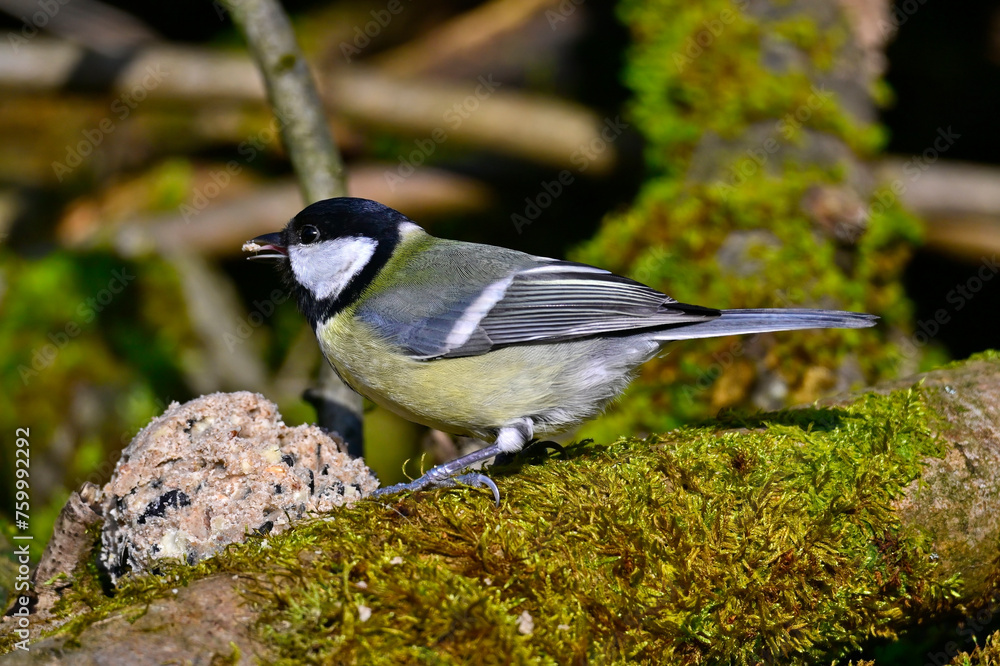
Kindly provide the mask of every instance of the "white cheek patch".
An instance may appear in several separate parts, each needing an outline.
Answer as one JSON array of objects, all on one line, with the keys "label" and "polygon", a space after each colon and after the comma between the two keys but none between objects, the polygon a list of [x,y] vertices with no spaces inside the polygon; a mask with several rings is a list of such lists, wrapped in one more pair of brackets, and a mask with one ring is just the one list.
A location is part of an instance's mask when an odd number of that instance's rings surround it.
[{"label": "white cheek patch", "polygon": [[364,268],[373,256],[378,244],[374,239],[361,237],[345,237],[309,245],[293,245],[288,248],[290,261],[293,272],[299,283],[308,288],[318,301],[337,297]]}]

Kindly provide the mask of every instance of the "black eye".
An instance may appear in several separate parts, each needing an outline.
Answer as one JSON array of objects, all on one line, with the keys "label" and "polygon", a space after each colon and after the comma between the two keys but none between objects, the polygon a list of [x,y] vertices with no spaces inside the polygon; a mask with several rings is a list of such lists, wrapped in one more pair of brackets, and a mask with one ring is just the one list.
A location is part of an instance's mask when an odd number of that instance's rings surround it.
[{"label": "black eye", "polygon": [[300,232],[300,244],[310,244],[318,240],[320,236],[320,233],[317,227],[313,225],[305,225]]}]

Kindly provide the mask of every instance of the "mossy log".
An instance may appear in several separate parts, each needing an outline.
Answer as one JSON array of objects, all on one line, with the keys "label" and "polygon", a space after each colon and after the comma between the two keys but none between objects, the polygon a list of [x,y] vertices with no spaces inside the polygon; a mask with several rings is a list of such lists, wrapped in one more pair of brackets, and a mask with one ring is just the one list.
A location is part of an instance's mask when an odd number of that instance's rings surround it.
[{"label": "mossy log", "polygon": [[[194,567],[168,563],[157,575],[127,578],[109,595],[90,557],[78,565],[47,623],[38,617],[32,636],[47,626],[49,635],[4,658],[6,663],[42,662],[57,657],[97,663],[134,663],[168,654],[182,660],[280,660],[343,663],[449,663],[486,660],[517,662],[806,663],[842,658],[871,636],[892,636],[940,614],[996,608],[1000,530],[1000,355],[993,353],[916,377],[812,407],[750,416],[734,414],[650,438],[572,446],[564,455],[493,472],[504,495],[499,510],[485,492],[463,488],[371,501],[299,524],[281,535],[252,539]],[[0,645],[11,650],[14,639],[7,635]]]},{"label": "mossy log", "polygon": [[632,277],[680,300],[720,308],[822,307],[871,312],[882,317],[882,326],[862,331],[830,329],[811,335],[773,335],[704,341],[646,363],[627,399],[582,432],[599,440],[623,432],[658,432],[717,413],[720,408],[778,408],[812,401],[824,395],[917,372],[927,341],[913,338],[912,310],[899,278],[921,233],[919,223],[900,206],[898,191],[914,185],[908,180],[879,184],[870,168],[886,137],[876,123],[878,101],[886,96],[880,79],[890,3],[816,0],[621,0],[616,9],[633,36],[622,78],[634,94],[626,117],[644,137],[649,178],[629,209],[607,215],[598,233],[569,256]]}]

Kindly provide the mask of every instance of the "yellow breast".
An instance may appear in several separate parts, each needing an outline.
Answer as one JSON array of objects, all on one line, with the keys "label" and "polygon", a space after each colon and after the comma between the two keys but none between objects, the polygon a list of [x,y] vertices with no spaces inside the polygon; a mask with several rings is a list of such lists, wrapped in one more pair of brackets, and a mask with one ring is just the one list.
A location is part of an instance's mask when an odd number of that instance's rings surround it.
[{"label": "yellow breast", "polygon": [[544,424],[553,421],[553,431],[564,430],[572,423],[556,423],[564,420],[575,421],[592,416],[623,386],[614,388],[609,395],[593,396],[586,404],[566,405],[566,396],[580,393],[582,377],[569,366],[572,359],[585,350],[574,349],[579,343],[567,343],[559,346],[527,345],[507,347],[479,356],[420,361],[408,357],[375,333],[370,326],[354,318],[349,309],[328,320],[317,332],[321,348],[341,376],[352,388],[373,401],[412,421],[449,432],[490,439],[498,428],[524,416],[545,415],[539,434],[544,434]]}]

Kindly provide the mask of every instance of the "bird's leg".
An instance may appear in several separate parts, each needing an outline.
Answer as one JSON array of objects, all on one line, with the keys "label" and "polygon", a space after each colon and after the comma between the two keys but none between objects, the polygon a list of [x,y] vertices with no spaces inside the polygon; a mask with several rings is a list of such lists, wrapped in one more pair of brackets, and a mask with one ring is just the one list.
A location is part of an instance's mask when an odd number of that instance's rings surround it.
[{"label": "bird's leg", "polygon": [[375,490],[373,495],[378,496],[393,494],[404,491],[415,491],[435,487],[449,487],[461,483],[478,487],[487,487],[492,491],[495,501],[499,505],[499,490],[493,481],[483,474],[478,473],[458,474],[463,470],[470,466],[501,453],[500,449],[497,444],[493,444],[433,468],[419,478],[407,483],[401,483]]},{"label": "bird's leg", "polygon": [[534,439],[528,443],[520,452],[499,454],[492,465],[499,466],[512,465],[517,457],[528,458],[538,457],[539,451],[543,454],[550,450],[558,452],[560,456],[565,457],[565,450],[563,446],[554,441]]},{"label": "bird's leg", "polygon": [[496,442],[493,444],[433,468],[422,476],[408,483],[402,483],[376,490],[372,495],[379,496],[393,494],[403,491],[416,491],[431,487],[450,487],[459,483],[488,488],[493,492],[495,502],[499,505],[500,495],[496,484],[486,475],[478,473],[458,474],[464,469],[489,458],[506,453],[514,453],[522,449],[531,438],[533,429],[530,420],[525,418],[510,426],[500,429]]}]

